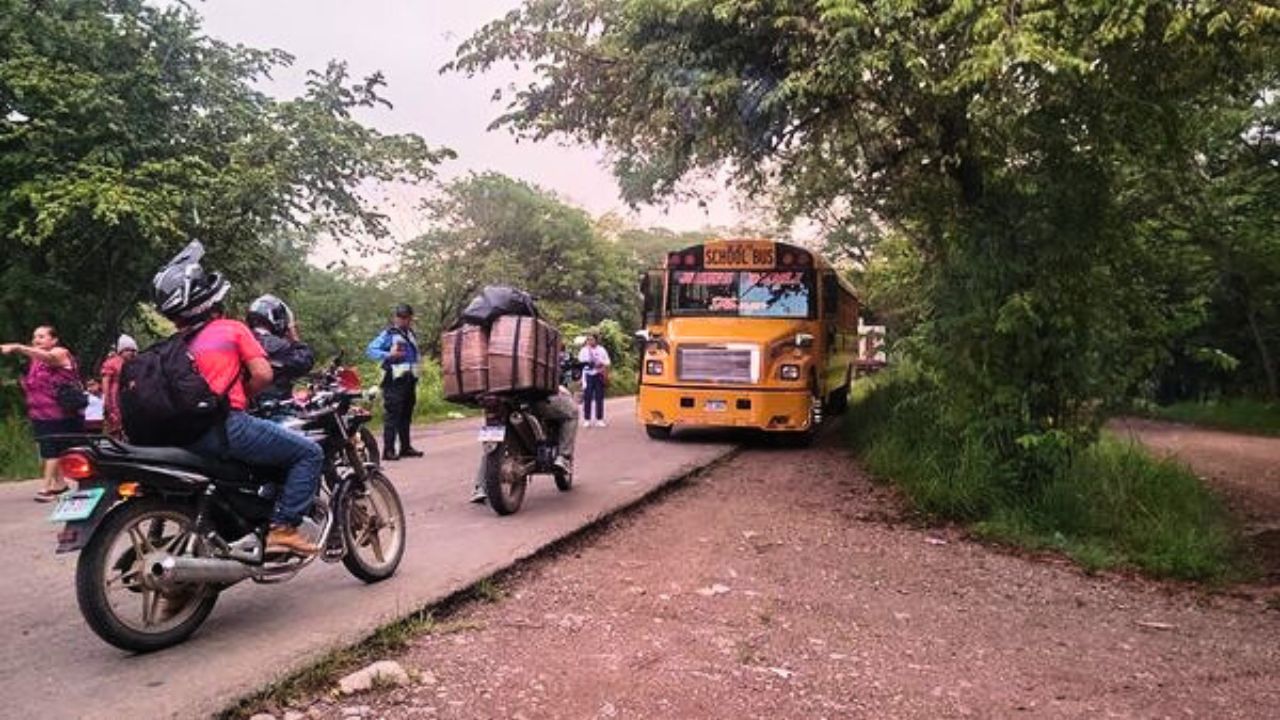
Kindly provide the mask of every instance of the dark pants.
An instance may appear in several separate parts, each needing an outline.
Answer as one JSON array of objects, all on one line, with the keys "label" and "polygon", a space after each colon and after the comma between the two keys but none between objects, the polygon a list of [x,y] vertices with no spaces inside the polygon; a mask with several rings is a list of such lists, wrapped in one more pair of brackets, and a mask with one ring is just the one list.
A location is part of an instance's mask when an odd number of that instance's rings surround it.
[{"label": "dark pants", "polygon": [[410,432],[413,415],[416,403],[416,378],[400,378],[383,384],[385,417],[384,422],[384,441],[383,454],[396,453],[396,438],[399,437],[399,451],[411,448]]},{"label": "dark pants", "polygon": [[592,409],[594,404],[594,420],[604,420],[604,407],[605,389],[604,378],[600,373],[584,375],[583,405],[584,409],[584,419],[588,421],[593,419]]}]

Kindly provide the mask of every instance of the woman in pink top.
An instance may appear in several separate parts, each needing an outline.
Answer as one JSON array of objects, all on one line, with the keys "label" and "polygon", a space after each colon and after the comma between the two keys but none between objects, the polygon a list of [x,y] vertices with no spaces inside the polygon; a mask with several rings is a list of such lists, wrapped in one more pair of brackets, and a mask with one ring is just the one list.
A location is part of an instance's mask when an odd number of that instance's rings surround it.
[{"label": "woman in pink top", "polygon": [[57,457],[68,444],[52,436],[83,433],[83,416],[79,410],[73,411],[64,408],[58,401],[58,388],[67,383],[79,384],[76,360],[68,350],[60,345],[56,330],[51,326],[36,327],[30,346],[13,343],[0,345],[0,354],[20,354],[30,359],[28,369],[22,381],[29,416],[38,444],[44,470],[42,488],[34,498],[39,502],[50,502],[68,488],[59,471]]}]

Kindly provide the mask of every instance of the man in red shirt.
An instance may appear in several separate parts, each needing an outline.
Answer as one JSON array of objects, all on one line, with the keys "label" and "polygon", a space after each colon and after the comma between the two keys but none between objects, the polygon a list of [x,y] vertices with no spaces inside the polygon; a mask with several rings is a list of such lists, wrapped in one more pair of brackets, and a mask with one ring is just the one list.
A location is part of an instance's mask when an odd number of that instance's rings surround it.
[{"label": "man in red shirt", "polygon": [[303,555],[314,554],[320,549],[297,529],[304,515],[309,511],[323,467],[323,453],[318,444],[277,424],[246,414],[247,399],[270,385],[274,374],[261,346],[245,323],[224,317],[222,302],[231,285],[217,273],[205,273],[199,264],[204,248],[195,241],[154,278],[155,303],[160,311],[180,328],[200,326],[188,344],[198,369],[212,390],[227,397],[230,410],[225,421],[225,433],[214,427],[187,449],[211,457],[226,457],[257,466],[286,468],[286,478],[275,507],[266,543],[268,552],[292,552]]}]

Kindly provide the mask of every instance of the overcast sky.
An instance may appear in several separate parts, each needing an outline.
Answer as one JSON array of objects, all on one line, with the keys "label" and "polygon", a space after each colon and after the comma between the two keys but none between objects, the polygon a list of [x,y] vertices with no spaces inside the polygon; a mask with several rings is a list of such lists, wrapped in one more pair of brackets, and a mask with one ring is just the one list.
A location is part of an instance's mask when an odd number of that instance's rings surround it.
[{"label": "overcast sky", "polygon": [[[382,70],[389,84],[385,91],[395,109],[367,113],[361,119],[386,132],[419,134],[432,146],[448,146],[459,155],[439,169],[445,179],[473,171],[493,170],[539,184],[595,216],[614,210],[627,216],[634,224],[663,226],[678,230],[698,229],[708,225],[730,226],[738,219],[727,191],[719,193],[706,211],[689,202],[665,208],[645,208],[633,215],[619,199],[618,189],[600,150],[556,143],[517,142],[506,130],[485,131],[504,106],[490,100],[495,88],[506,85],[518,76],[513,68],[500,68],[472,79],[453,73],[442,76],[437,70],[454,57],[457,46],[475,30],[520,5],[519,0],[208,0],[192,4],[204,17],[206,33],[220,39],[253,47],[282,49],[297,57],[293,67],[278,74],[268,90],[279,96],[299,95],[308,69],[322,69],[331,58],[347,60],[354,77]],[[394,211],[394,232],[402,240],[416,235],[418,221],[409,212]],[[412,189],[391,189],[391,199],[402,208],[415,204]]]}]

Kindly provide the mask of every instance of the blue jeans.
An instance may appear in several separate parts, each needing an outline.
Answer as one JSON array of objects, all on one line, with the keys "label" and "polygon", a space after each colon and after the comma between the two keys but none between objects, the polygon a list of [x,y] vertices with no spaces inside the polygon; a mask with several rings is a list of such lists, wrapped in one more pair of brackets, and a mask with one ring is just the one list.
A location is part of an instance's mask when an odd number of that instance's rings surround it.
[{"label": "blue jeans", "polygon": [[[286,476],[282,492],[276,503],[272,519],[273,524],[298,525],[312,503],[323,467],[324,455],[318,444],[275,423],[248,415],[239,411],[232,411],[226,419],[226,457],[254,466],[287,468]],[[218,458],[224,455],[220,433],[215,427],[186,449],[198,454]]]},{"label": "blue jeans", "polygon": [[605,390],[604,377],[598,373],[584,375],[583,403],[584,407],[584,417],[585,421],[591,421],[593,417],[592,410],[594,405],[594,417],[598,420],[604,420],[604,408]]}]

